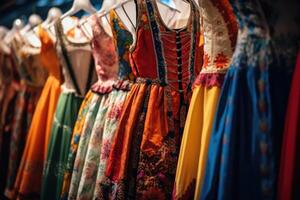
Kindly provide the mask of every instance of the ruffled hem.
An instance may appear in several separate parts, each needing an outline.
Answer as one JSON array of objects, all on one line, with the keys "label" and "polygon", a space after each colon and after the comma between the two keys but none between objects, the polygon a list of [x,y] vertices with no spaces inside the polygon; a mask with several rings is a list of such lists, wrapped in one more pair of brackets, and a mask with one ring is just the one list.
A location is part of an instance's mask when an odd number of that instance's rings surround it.
[{"label": "ruffled hem", "polygon": [[126,80],[118,80],[113,83],[114,84],[108,85],[102,85],[98,83],[95,83],[91,88],[92,92],[100,94],[107,94],[113,91],[113,89],[118,90],[129,91],[131,87],[132,83],[130,81]]},{"label": "ruffled hem", "polygon": [[218,87],[222,87],[225,77],[226,74],[224,73],[202,73],[204,74],[199,74],[194,83],[193,87],[200,86],[200,85],[206,87],[210,88],[213,87],[217,86]]}]

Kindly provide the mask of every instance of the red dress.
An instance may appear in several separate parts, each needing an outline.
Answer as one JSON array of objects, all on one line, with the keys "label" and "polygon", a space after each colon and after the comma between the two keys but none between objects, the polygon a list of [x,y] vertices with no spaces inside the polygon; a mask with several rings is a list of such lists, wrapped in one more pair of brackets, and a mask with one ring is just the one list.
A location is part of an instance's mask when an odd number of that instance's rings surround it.
[{"label": "red dress", "polygon": [[299,154],[300,150],[300,92],[299,88],[300,82],[300,52],[299,52],[291,89],[290,94],[287,113],[286,117],[284,137],[283,141],[281,158],[281,162],[279,178],[278,200],[290,200],[294,199],[296,200],[300,199],[300,193],[299,189],[300,183],[300,174],[298,170],[300,169],[300,158]]},{"label": "red dress", "polygon": [[180,142],[190,98],[192,92],[191,88],[195,78],[201,67],[201,51],[199,47],[200,31],[199,14],[195,5],[191,3],[191,13],[187,26],[181,29],[174,30],[165,26],[161,18],[155,0],[139,0],[138,4],[137,41],[131,53],[131,62],[137,81],[132,87],[125,102],[110,155],[106,172],[106,179],[102,184],[104,199],[110,198],[119,199],[170,199],[173,187],[178,155],[180,146]]}]

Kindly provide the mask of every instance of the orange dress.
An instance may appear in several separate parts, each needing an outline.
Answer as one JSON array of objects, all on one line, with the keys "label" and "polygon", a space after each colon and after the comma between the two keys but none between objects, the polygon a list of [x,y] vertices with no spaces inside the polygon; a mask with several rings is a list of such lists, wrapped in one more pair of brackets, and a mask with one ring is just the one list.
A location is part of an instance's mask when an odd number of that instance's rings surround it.
[{"label": "orange dress", "polygon": [[137,40],[130,52],[131,63],[133,71],[137,78],[136,82],[132,87],[123,106],[119,124],[115,134],[108,160],[105,179],[100,183],[104,199],[153,199],[158,200],[171,199],[176,169],[180,141],[184,126],[186,114],[192,92],[192,85],[201,63],[201,50],[198,46],[200,36],[199,13],[193,1],[189,0],[191,13],[186,26],[179,29],[173,29],[166,26],[159,13],[156,1],[148,0],[138,0]]},{"label": "orange dress", "polygon": [[58,99],[61,91],[60,86],[62,81],[61,70],[58,57],[57,57],[54,44],[46,31],[41,28],[39,30],[39,34],[42,46],[40,55],[44,67],[46,67],[49,73],[49,76],[46,82],[39,100],[36,107],[30,128],[20,167],[19,168],[17,178],[15,184],[15,194],[17,199],[39,199],[41,187],[43,168],[47,153],[47,149],[50,135],[53,118],[55,112]]}]

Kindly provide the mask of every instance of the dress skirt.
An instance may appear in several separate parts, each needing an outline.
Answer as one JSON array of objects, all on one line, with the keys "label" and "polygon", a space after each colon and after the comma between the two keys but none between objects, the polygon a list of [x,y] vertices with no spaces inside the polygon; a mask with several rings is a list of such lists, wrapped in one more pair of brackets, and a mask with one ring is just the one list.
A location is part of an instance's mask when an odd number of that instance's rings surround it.
[{"label": "dress skirt", "polygon": [[110,93],[102,94],[91,92],[87,95],[81,107],[73,133],[67,167],[64,178],[64,184],[62,196],[63,199],[96,199],[99,192],[99,187],[98,182],[103,178],[106,167],[108,155],[109,155],[112,141],[114,135],[119,121],[122,108],[128,92],[125,90],[113,89]]},{"label": "dress skirt", "polygon": [[51,200],[55,199],[59,199],[63,182],[64,171],[66,167],[67,159],[69,151],[71,138],[73,129],[76,121],[78,112],[83,99],[83,98],[75,95],[75,93],[66,93],[62,92],[60,96],[58,102],[55,115],[52,126],[52,130],[48,147],[46,163],[45,162],[43,177],[41,199],[45,200],[47,199]]},{"label": "dress skirt", "polygon": [[44,164],[47,155],[48,143],[50,136],[52,124],[56,107],[61,90],[60,87],[60,81],[51,75],[47,80],[36,107],[28,134],[26,144],[19,169],[16,181],[14,186],[15,194],[15,198],[20,199],[39,199],[41,190],[41,186],[43,169]]},{"label": "dress skirt", "polygon": [[208,147],[211,135],[214,118],[221,90],[219,86],[208,87],[208,86],[201,85],[194,88],[189,110],[183,135],[177,169],[174,190],[173,199],[199,199],[199,194],[201,186],[203,182],[205,171],[206,162],[208,154]]},{"label": "dress skirt", "polygon": [[137,83],[133,85],[127,97],[113,143],[108,162],[106,172],[106,177],[100,182],[102,194],[102,199],[112,198],[115,199],[129,199],[133,198],[140,199],[171,199],[172,192],[175,176],[178,154],[180,146],[180,136],[185,120],[186,107],[181,105],[179,99],[179,93],[168,86],[163,87],[158,83],[152,80],[138,79]]}]

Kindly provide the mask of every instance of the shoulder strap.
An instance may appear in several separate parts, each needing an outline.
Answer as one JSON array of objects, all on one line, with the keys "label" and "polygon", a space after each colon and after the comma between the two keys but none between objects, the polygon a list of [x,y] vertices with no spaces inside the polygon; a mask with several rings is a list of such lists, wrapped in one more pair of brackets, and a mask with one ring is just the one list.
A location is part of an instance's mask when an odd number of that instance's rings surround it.
[{"label": "shoulder strap", "polygon": [[88,76],[87,78],[86,89],[85,92],[86,90],[86,94],[89,90],[91,86],[93,78],[94,66],[94,58],[92,54],[91,57],[89,68]]},{"label": "shoulder strap", "polygon": [[[135,30],[137,26],[133,23],[125,8],[124,9],[124,4],[121,6],[126,16],[130,22],[131,24],[134,28]],[[136,15],[137,17],[138,13],[137,10],[138,12],[137,6],[135,3],[136,7]]]},{"label": "shoulder strap", "polygon": [[[159,80],[160,80],[162,85],[166,85],[167,83],[167,73],[166,69],[165,60],[162,42],[160,33],[160,29],[158,23],[157,24],[157,19],[155,16],[155,9],[152,0],[143,0],[143,4],[145,4],[146,8],[146,10],[149,22],[149,26],[151,30],[153,43],[154,43],[156,58],[157,68],[157,72],[159,76]],[[140,18],[143,16],[139,16]]]},{"label": "shoulder strap", "polygon": [[61,22],[59,19],[55,24],[55,31],[59,42],[66,65],[67,69],[69,73],[74,86],[77,93],[78,94],[82,95],[80,91],[79,85],[78,85],[75,74],[73,70],[72,65],[69,58],[67,50],[62,37],[62,34],[65,34],[62,31],[62,27]]},{"label": "shoulder strap", "polygon": [[198,44],[197,41],[197,37],[200,37],[200,35],[198,35],[200,32],[200,24],[199,19],[200,21],[200,15],[199,11],[196,6],[193,0],[190,1],[191,11],[191,16],[192,18],[190,26],[191,30],[191,48],[189,64],[190,78],[189,88],[191,88],[191,86],[195,79],[195,68],[196,62],[195,64],[196,54],[196,49]]}]

